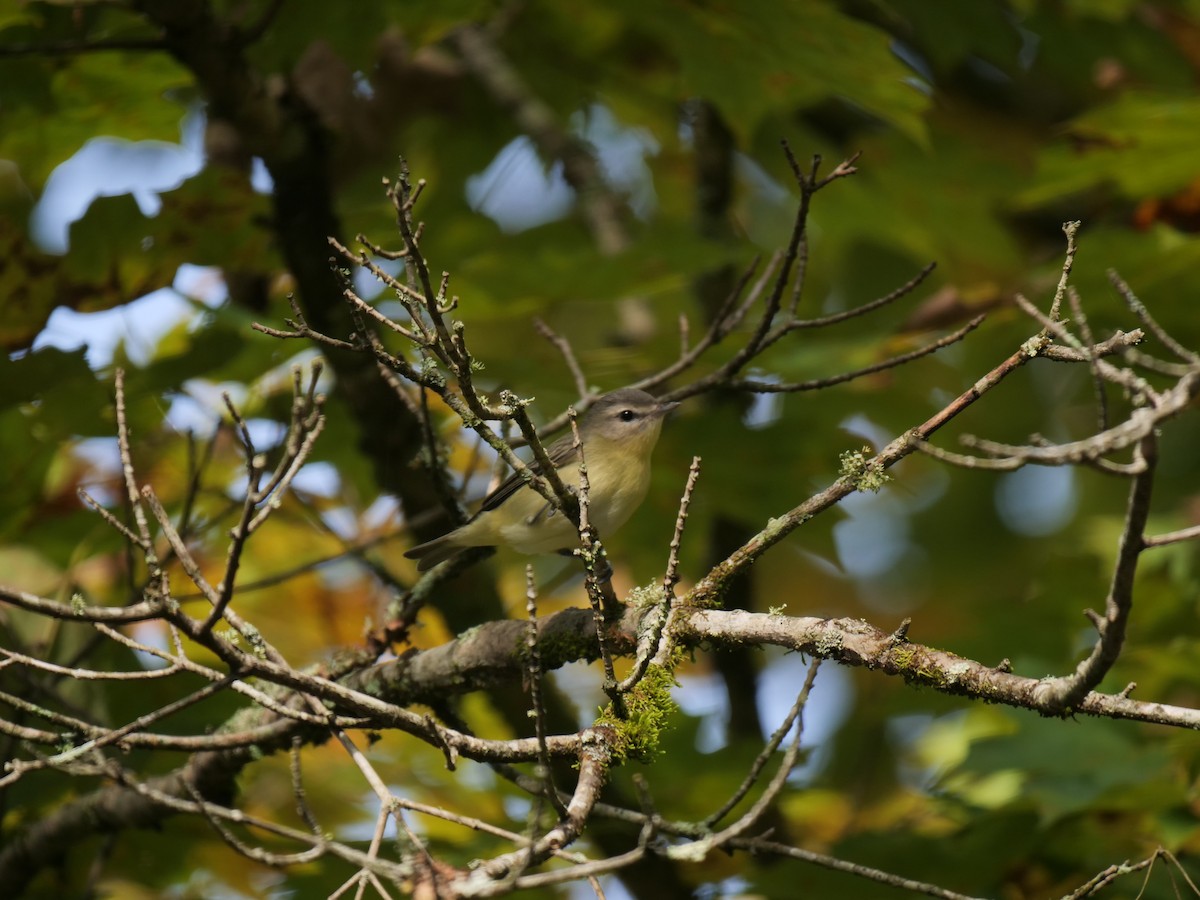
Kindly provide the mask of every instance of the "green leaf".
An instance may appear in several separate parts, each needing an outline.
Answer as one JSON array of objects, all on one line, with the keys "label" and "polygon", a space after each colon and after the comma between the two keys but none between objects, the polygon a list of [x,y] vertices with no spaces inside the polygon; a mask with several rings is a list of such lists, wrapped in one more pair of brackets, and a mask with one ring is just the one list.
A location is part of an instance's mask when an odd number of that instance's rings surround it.
[{"label": "green leaf", "polygon": [[[0,110],[0,157],[17,161],[27,182],[40,188],[55,166],[67,160],[90,139],[104,134],[131,140],[177,141],[185,106],[161,101],[174,96],[186,101],[191,81],[187,73],[163,53],[135,54],[86,54],[72,58],[68,64],[47,73],[44,63],[22,62],[0,65],[5,82],[21,84],[13,99]],[[154,103],[129,103],[130,95],[160,98]]]},{"label": "green leaf", "polygon": [[1150,91],[1128,91],[1109,104],[1075,118],[1068,127],[1069,140],[1056,142],[1041,153],[1033,185],[1015,194],[1013,204],[1016,209],[1029,209],[1090,191],[1111,190],[1123,197],[1136,199],[1167,194],[1192,182],[1198,176],[1195,149],[1195,124],[1200,113],[1200,100],[1189,94],[1163,94]]},{"label": "green leaf", "polygon": [[1174,784],[1170,755],[1163,745],[1138,740],[1134,734],[1109,721],[1085,720],[1066,728],[1061,721],[1024,714],[1019,718],[1020,731],[975,742],[961,771],[983,776],[1006,771],[1016,772],[1021,781],[1020,803],[1033,805],[1045,819],[1055,819],[1092,809],[1122,809],[1131,806],[1166,807],[1178,802],[1180,785]]},{"label": "green leaf", "polygon": [[[35,247],[18,224],[9,218],[0,218],[0,249],[8,263],[0,273],[0,346],[17,348],[28,345],[58,305],[87,312],[108,309],[172,284],[180,264],[222,264],[235,268],[257,269],[273,260],[270,245],[264,228],[267,199],[253,193],[243,174],[210,168],[162,196],[162,208],[156,216],[146,218],[131,195],[98,198],[70,229],[70,254],[60,257],[43,253]],[[204,228],[192,227],[193,222],[205,222]]]},{"label": "green leaf", "polygon": [[631,24],[663,43],[678,64],[677,99],[703,98],[714,102],[742,137],[750,135],[759,119],[773,111],[804,109],[829,100],[844,100],[897,129],[919,144],[926,140],[923,115],[929,107],[929,97],[916,87],[913,74],[892,51],[889,35],[840,12],[833,3],[779,4],[760,0],[732,4],[717,2],[679,5],[654,3],[625,6]]}]

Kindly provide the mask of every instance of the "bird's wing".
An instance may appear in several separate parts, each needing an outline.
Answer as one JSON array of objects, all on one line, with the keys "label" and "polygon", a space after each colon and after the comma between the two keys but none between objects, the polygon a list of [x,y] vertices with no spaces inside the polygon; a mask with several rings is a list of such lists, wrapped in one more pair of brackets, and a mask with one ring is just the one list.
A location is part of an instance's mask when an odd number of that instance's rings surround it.
[{"label": "bird's wing", "polygon": [[[491,510],[499,506],[525,484],[525,480],[517,473],[513,473],[485,498],[477,514]],[[565,435],[546,448],[547,455],[556,470],[561,468],[577,456],[572,435]],[[535,460],[526,464],[536,474],[542,474],[542,468]]]}]

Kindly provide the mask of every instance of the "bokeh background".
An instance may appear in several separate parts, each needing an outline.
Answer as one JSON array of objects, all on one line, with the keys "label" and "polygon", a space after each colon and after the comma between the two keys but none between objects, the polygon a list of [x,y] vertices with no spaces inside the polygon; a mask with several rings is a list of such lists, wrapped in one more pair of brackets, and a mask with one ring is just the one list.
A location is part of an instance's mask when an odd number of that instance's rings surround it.
[{"label": "bokeh background", "polygon": [[[950,0],[516,3],[258,1],[135,3],[5,1],[0,14],[0,578],[27,591],[120,604],[129,598],[128,561],[119,538],[75,499],[79,487],[120,508],[112,387],[114,367],[126,368],[138,474],[177,512],[198,459],[207,459],[197,500],[197,554],[216,572],[243,480],[239,451],[223,421],[222,391],[238,401],[262,450],[282,439],[292,367],[316,351],[252,331],[252,321],[280,327],[294,290],[314,323],[344,326],[324,234],[399,246],[381,180],[405,165],[428,183],[419,206],[431,268],[449,272],[485,390],[514,389],[546,420],[576,398],[563,358],[532,327],[538,317],[571,341],[591,385],[611,390],[659,369],[678,353],[680,315],[699,336],[714,294],[786,239],[799,199],[780,140],[804,162],[819,153],[825,170],[858,151],[860,172],[823,190],[812,207],[804,316],[844,310],[892,291],[932,261],[938,268],[918,291],[868,318],[790,337],[755,364],[759,377],[793,381],[837,374],[916,347],[986,311],[986,323],[962,343],[910,366],[816,393],[695,399],[665,429],[646,506],[609,544],[622,589],[660,578],[690,457],[704,461],[683,550],[684,588],[743,539],[835,478],[841,452],[879,445],[929,417],[1038,330],[1011,305],[1016,291],[1047,307],[1062,266],[1064,220],[1082,221],[1074,280],[1096,334],[1137,327],[1105,275],[1115,268],[1180,343],[1200,348],[1200,2]],[[1114,721],[1058,721],[911,688],[874,673],[825,666],[805,721],[807,755],[774,819],[778,839],[983,896],[1058,897],[1107,866],[1166,845],[1197,871],[1196,735]],[[879,494],[857,496],[803,527],[756,566],[729,602],[788,614],[861,617],[884,630],[911,616],[910,638],[1033,677],[1069,671],[1093,636],[1081,610],[1103,605],[1127,485],[1089,470],[966,472],[914,457]],[[415,569],[402,556],[419,516],[426,537],[445,527],[420,502],[421,471],[388,439],[389,411],[363,403],[337,365],[326,377],[329,426],[284,507],[250,546],[237,607],[298,665],[359,643]],[[804,661],[774,652],[699,654],[680,672],[679,713],[656,764],[642,767],[665,814],[699,818],[734,787],[799,688]],[[346,876],[332,865],[282,874],[237,857],[201,822],[178,821],[111,850],[97,885],[102,897],[323,897]],[[1137,697],[1194,706],[1199,698],[1196,550],[1183,543],[1144,559],[1128,646],[1105,690],[1138,682]],[[1080,438],[1096,427],[1094,393],[1085,369],[1043,362],[1024,368],[937,438],[947,448],[964,432],[1007,441]],[[898,893],[814,868],[727,858],[604,882],[609,896],[888,896]],[[449,774],[431,749],[391,734],[372,747],[372,758],[410,797],[521,826],[527,802],[480,765]],[[523,610],[523,559],[501,554],[473,582],[423,611],[412,641],[430,647],[473,623]],[[1200,519],[1200,427],[1187,415],[1166,431],[1152,530],[1180,528]],[[312,749],[310,798],[326,826],[343,837],[371,836],[372,799],[339,749]],[[7,640],[50,659],[128,666],[131,660],[82,633],[0,611]],[[0,796],[4,830],[15,832],[86,786],[44,774]],[[286,760],[269,758],[242,775],[240,802],[257,812],[291,815]],[[73,701],[118,724],[168,700],[149,683],[132,692],[74,684]],[[429,819],[413,822],[440,855],[462,862],[487,853],[488,839]],[[588,722],[601,700],[595,669],[579,664],[554,675],[565,704]],[[583,603],[579,580],[557,559],[537,562],[545,610]],[[99,840],[73,849],[39,896],[86,883]],[[473,696],[461,710],[482,732],[504,736],[517,727],[494,697]],[[481,33],[520,89],[503,98],[463,32]],[[221,699],[178,716],[181,732],[219,724],[235,705]],[[174,20],[194,13],[230,40],[198,46]],[[451,466],[461,472],[475,450],[443,416]],[[361,295],[396,313],[400,307],[362,272],[349,272]],[[1160,865],[1142,896],[1173,896],[1173,877]],[[583,158],[598,168],[582,186],[570,168]]]}]

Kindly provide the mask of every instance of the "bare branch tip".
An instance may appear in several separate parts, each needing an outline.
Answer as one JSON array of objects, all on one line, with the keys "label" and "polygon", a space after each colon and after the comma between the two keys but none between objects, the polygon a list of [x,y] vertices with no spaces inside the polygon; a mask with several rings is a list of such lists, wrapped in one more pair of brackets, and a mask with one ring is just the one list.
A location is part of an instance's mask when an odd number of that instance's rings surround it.
[{"label": "bare branch tip", "polygon": [[907,642],[908,633],[912,623],[911,617],[905,617],[893,633],[889,635],[888,642],[893,645],[901,644]]}]

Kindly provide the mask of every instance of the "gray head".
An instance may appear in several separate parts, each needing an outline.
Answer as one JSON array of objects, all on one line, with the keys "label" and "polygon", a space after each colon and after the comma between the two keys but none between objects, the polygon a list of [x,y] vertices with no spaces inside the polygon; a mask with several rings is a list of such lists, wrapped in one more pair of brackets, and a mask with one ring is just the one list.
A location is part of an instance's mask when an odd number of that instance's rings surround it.
[{"label": "gray head", "polygon": [[586,439],[616,442],[628,446],[630,452],[648,452],[657,440],[663,418],[680,404],[663,403],[645,391],[626,388],[606,394],[597,399],[581,422],[581,434]]}]

